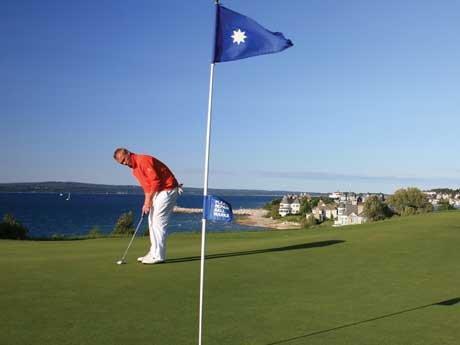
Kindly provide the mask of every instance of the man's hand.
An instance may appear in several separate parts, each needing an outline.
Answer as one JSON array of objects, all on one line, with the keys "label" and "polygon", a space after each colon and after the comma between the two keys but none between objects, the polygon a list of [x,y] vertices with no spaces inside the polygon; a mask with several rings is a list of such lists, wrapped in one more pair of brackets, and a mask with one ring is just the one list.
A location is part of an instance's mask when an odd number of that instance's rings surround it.
[{"label": "man's hand", "polygon": [[144,204],[142,208],[142,214],[146,215],[149,214],[150,210],[152,206],[150,205],[148,205]]},{"label": "man's hand", "polygon": [[153,193],[154,192],[150,193],[145,192],[145,197],[144,204],[142,208],[142,214],[148,214],[150,211],[153,205]]}]

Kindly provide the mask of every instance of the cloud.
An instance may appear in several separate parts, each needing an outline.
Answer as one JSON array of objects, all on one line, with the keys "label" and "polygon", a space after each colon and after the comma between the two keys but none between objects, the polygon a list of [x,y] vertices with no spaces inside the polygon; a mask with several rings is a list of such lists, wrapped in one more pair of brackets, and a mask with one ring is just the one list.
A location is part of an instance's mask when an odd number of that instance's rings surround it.
[{"label": "cloud", "polygon": [[333,181],[341,180],[365,182],[377,182],[420,183],[431,183],[435,182],[454,183],[460,184],[460,177],[424,176],[403,176],[381,175],[353,174],[349,174],[330,172],[306,171],[254,171],[253,173],[257,176],[268,178],[277,178],[297,180],[335,180]]}]

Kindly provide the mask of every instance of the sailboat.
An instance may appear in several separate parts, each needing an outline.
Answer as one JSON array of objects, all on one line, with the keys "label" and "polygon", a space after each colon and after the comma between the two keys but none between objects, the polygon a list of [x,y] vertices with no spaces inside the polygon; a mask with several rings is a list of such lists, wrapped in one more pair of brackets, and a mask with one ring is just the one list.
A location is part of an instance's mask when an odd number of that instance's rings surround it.
[{"label": "sailboat", "polygon": [[71,195],[72,194],[68,193],[67,198],[64,200],[69,201],[71,196]]}]

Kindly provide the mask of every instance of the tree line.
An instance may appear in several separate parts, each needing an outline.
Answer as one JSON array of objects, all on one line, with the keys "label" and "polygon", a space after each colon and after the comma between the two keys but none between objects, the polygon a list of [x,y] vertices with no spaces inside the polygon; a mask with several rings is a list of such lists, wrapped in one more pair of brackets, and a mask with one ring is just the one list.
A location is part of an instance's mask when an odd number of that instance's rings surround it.
[{"label": "tree line", "polygon": [[[409,216],[431,212],[434,210],[433,206],[429,201],[427,196],[419,189],[414,187],[412,187],[405,189],[403,188],[398,190],[385,201],[373,196],[369,197],[364,204],[363,214],[371,221],[376,221],[395,216]],[[448,200],[441,200],[438,204],[438,211],[453,210],[454,208],[449,202]]]}]

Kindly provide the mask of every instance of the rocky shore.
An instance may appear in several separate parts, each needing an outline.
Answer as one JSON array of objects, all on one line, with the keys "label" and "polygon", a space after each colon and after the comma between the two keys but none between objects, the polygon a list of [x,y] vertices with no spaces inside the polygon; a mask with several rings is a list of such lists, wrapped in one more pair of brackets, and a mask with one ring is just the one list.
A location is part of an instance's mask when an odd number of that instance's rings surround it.
[{"label": "rocky shore", "polygon": [[[265,217],[268,211],[263,209],[237,209],[232,212],[238,217],[235,217],[235,222],[241,224],[252,226],[268,228],[275,229],[295,229],[301,227],[299,223],[283,221],[284,220],[277,220]],[[175,206],[174,212],[179,213],[202,213],[202,208],[184,208]]]}]

